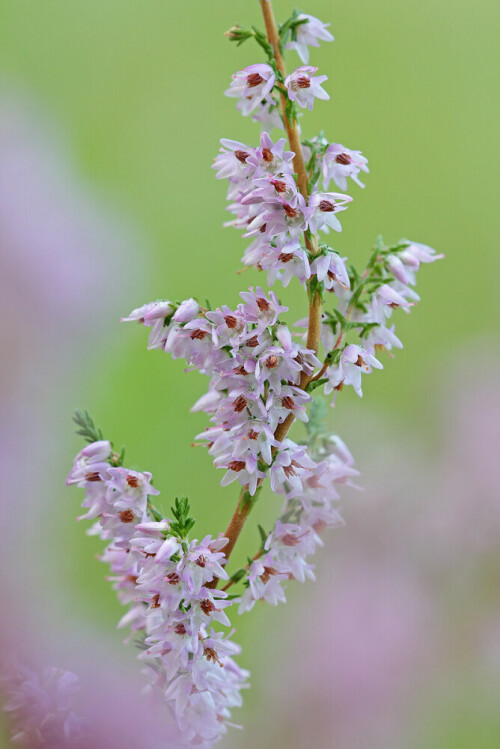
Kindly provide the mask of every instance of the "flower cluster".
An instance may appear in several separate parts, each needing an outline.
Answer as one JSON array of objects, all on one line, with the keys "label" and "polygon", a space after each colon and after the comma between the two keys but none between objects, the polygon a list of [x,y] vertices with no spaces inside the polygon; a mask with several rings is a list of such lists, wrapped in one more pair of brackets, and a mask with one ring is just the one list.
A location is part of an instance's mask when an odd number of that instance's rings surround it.
[{"label": "flower cluster", "polygon": [[[353,279],[352,289],[342,290],[337,310],[337,322],[333,321],[333,329],[339,331],[334,350],[328,354],[327,359],[330,363],[325,373],[325,393],[336,393],[346,385],[352,385],[357,395],[362,396],[362,374],[370,373],[373,368],[381,369],[382,365],[375,355],[376,351],[389,351],[393,348],[402,348],[402,343],[396,335],[394,324],[389,323],[394,310],[400,308],[408,313],[420,298],[412,287],[416,282],[415,274],[421,263],[430,263],[443,257],[427,246],[403,240],[391,247],[386,247],[379,240],[363,278]],[[348,331],[353,331],[361,337],[362,345],[346,343],[342,349],[340,344]],[[331,340],[332,322],[325,318],[323,323],[327,329],[327,335]]]},{"label": "flower cluster", "polygon": [[84,726],[83,722],[74,711],[73,706],[74,697],[79,688],[78,679],[73,673],[53,667],[46,668],[40,672],[31,669],[24,665],[16,664],[1,680],[2,692],[5,698],[3,709],[10,717],[12,733],[11,740],[13,744],[29,747],[51,747],[66,746],[81,737]]},{"label": "flower cluster", "polygon": [[[321,364],[312,351],[293,339],[288,327],[280,322],[279,315],[288,308],[281,306],[274,292],[266,293],[258,287],[241,293],[243,303],[233,310],[226,306],[212,311],[202,310],[191,300],[184,301],[168,316],[162,319],[162,331],[158,330],[151,345],[163,349],[175,358],[184,357],[190,366],[196,367],[211,377],[209,392],[193,407],[211,414],[214,425],[198,437],[206,440],[216,467],[226,469],[222,485],[238,480],[253,496],[264,478],[270,477],[272,488],[276,491],[283,483],[292,479],[300,484],[302,477],[308,476],[313,465],[304,448],[287,439],[279,443],[274,436],[276,430],[291,414],[300,420],[307,421],[306,407],[312,397],[299,387],[302,376],[311,374]],[[170,302],[157,302],[133,311],[126,320],[141,320],[147,325],[157,325],[157,318],[152,318],[150,309],[174,310],[176,305]],[[189,307],[190,315],[183,313]]]},{"label": "flower cluster", "polygon": [[293,478],[283,484],[280,490],[285,496],[283,511],[273,530],[265,540],[263,547],[247,569],[245,585],[246,589],[241,599],[239,613],[250,610],[258,600],[262,599],[273,605],[285,601],[284,586],[289,579],[304,582],[307,578],[314,579],[313,566],[308,559],[322,543],[321,536],[325,530],[344,524],[335,504],[339,497],[336,486],[345,484],[353,486],[352,479],[360,474],[354,467],[354,458],[340,438],[331,436],[323,438],[321,445],[313,454],[317,461],[301,487]]},{"label": "flower cluster", "polygon": [[[314,234],[321,230],[328,233],[330,229],[341,232],[341,226],[337,214],[345,210],[352,197],[342,193],[322,191],[313,192],[307,202],[299,190],[293,174],[295,153],[285,150],[286,141],[282,138],[275,143],[267,132],[262,132],[259,146],[254,148],[239,142],[221,139],[222,148],[213,165],[217,178],[229,180],[228,199],[230,203],[228,209],[236,217],[227,224],[244,231],[244,236],[253,240],[247,249],[243,258],[245,264],[267,271],[270,286],[278,279],[286,286],[294,276],[304,285],[315,272],[314,259],[306,245],[299,240],[302,234]],[[347,276],[341,257],[328,247],[328,254],[338,267],[338,271],[347,281]]]},{"label": "flower cluster", "polygon": [[227,539],[207,536],[200,542],[188,540],[187,534],[194,521],[189,516],[189,506],[186,500],[177,501],[173,510],[175,520],[162,519],[152,505],[150,497],[159,493],[151,484],[151,474],[125,468],[107,440],[91,442],[80,452],[68,477],[67,484],[75,484],[85,492],[83,504],[87,511],[83,518],[99,518],[90,532],[110,542],[101,559],[110,565],[112,574],[110,578],[121,602],[130,607],[118,626],[127,626],[142,636],[143,648],[140,658],[146,661],[152,686],[162,694],[177,722],[179,730],[179,745],[209,747],[225,732],[231,709],[241,703],[240,691],[245,685],[249,674],[237,666],[232,656],[239,653],[239,647],[223,632],[215,631],[214,626],[231,624],[224,610],[232,603],[224,592],[209,587],[215,580],[229,577],[220,564]]}]

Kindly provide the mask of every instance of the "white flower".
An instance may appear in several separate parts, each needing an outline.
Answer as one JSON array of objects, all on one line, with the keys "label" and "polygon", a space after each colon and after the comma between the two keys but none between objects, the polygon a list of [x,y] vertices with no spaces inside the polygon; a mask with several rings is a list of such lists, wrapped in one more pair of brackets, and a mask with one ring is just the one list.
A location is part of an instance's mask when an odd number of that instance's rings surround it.
[{"label": "white flower", "polygon": [[319,47],[319,40],[330,42],[335,39],[327,29],[330,24],[325,24],[315,17],[304,13],[299,13],[296,20],[302,22],[296,26],[294,32],[296,38],[286,43],[286,49],[295,49],[303,63],[307,64],[309,61],[309,51],[308,47]]},{"label": "white flower", "polygon": [[315,97],[326,101],[330,98],[329,94],[322,88],[321,83],[327,80],[327,75],[312,76],[319,68],[305,65],[298,68],[286,77],[285,81],[285,85],[288,91],[288,96],[291,101],[296,101],[300,107],[312,110]]}]

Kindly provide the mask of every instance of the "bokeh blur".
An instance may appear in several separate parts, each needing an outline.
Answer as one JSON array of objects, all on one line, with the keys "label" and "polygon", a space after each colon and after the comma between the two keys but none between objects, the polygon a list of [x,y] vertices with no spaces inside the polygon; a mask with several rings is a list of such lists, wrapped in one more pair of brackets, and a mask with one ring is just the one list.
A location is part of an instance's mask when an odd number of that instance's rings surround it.
[{"label": "bokeh blur", "polygon": [[[361,265],[379,232],[390,242],[404,236],[443,251],[447,259],[421,270],[418,291],[423,299],[410,316],[398,315],[397,328],[405,348],[365,382],[363,401],[345,390],[327,419],[355,455],[365,491],[346,493],[343,511],[347,526],[330,534],[318,559],[318,582],[288,587],[289,604],[278,609],[260,606],[235,622],[243,666],[252,670],[252,688],[236,718],[245,728],[226,737],[226,749],[293,747],[297,749],[497,749],[500,745],[500,430],[499,251],[497,173],[500,158],[498,89],[500,6],[488,0],[424,0],[419,3],[310,0],[302,9],[330,23],[335,42],[313,52],[312,61],[329,79],[330,103],[319,102],[302,123],[306,136],[323,128],[328,139],[362,150],[371,163],[365,191],[349,185],[354,199],[333,246]],[[209,457],[189,444],[205,424],[205,416],[188,412],[206,383],[159,352],[147,353],[144,330],[118,323],[129,310],[155,298],[208,298],[213,305],[237,303],[239,290],[264,281],[254,270],[236,275],[245,244],[233,230],[223,229],[226,186],[216,181],[210,167],[221,137],[256,143],[259,129],[222,95],[234,71],[261,59],[258,47],[230,45],[222,33],[235,23],[261,25],[258,0],[143,0],[0,0],[0,408],[0,460],[2,515],[2,633],[8,649],[83,673],[84,684],[102,683],[116,721],[126,699],[108,679],[134,680],[139,667],[114,626],[122,614],[96,557],[101,544],[75,522],[80,498],[63,484],[79,442],[70,419],[74,408],[87,408],[116,445],[126,444],[128,462],[152,473],[166,509],[175,496],[190,496],[200,534],[223,530],[238,498],[234,486],[222,489]],[[258,543],[256,521],[268,527],[278,511],[277,499],[264,493],[239,543],[240,560],[253,553]],[[290,322],[305,315],[306,294],[293,285],[279,295],[291,307]],[[288,16],[294,4],[274,0],[277,18]]]}]

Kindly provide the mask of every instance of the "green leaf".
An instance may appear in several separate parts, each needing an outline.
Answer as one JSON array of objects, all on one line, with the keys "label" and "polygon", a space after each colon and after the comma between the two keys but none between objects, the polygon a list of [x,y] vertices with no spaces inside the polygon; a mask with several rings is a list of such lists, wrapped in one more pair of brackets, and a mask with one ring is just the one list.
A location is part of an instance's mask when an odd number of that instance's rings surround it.
[{"label": "green leaf", "polygon": [[246,568],[242,568],[237,570],[230,576],[229,580],[233,582],[234,583],[238,583],[246,574]]},{"label": "green leaf", "polygon": [[361,329],[359,334],[360,338],[366,338],[369,333],[372,329],[380,326],[380,324],[376,322],[373,322],[369,323],[363,323],[359,326]]},{"label": "green leaf", "polygon": [[73,421],[80,428],[76,430],[76,434],[83,436],[86,442],[90,444],[94,442],[103,440],[103,434],[100,428],[96,427],[94,422],[88,411],[84,411],[76,410],[73,417]]},{"label": "green leaf", "polygon": [[259,532],[261,541],[261,548],[263,549],[267,540],[269,534],[265,531],[263,527],[259,524],[258,527]]},{"label": "green leaf", "polygon": [[324,284],[318,281],[317,275],[313,275],[308,283],[309,301],[311,305],[317,292],[323,301],[324,298]]},{"label": "green leaf", "polygon": [[316,388],[320,387],[326,383],[327,381],[328,383],[328,378],[320,378],[320,379],[312,381],[307,385],[306,390],[307,393],[313,392]]}]

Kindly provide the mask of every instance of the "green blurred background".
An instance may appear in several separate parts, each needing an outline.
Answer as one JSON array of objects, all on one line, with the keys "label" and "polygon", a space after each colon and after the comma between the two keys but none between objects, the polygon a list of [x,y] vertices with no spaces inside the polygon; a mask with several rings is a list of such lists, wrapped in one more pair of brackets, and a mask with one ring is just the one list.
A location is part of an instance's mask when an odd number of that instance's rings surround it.
[{"label": "green blurred background", "polygon": [[[238,498],[235,487],[223,489],[205,451],[189,447],[194,435],[204,428],[205,416],[189,414],[190,405],[204,392],[205,380],[158,352],[148,353],[143,329],[119,324],[118,316],[152,298],[208,297],[213,305],[238,303],[238,291],[266,280],[254,270],[236,276],[245,244],[233,230],[224,230],[225,184],[216,181],[210,167],[221,136],[255,144],[259,127],[237,113],[233,101],[222,96],[234,71],[261,59],[259,49],[248,43],[237,49],[222,35],[233,23],[261,25],[258,0],[143,0],[0,0],[0,66],[3,79],[41,102],[61,130],[81,174],[147,237],[131,268],[143,268],[120,299],[121,278],[129,275],[129,257],[116,260],[113,283],[120,310],[111,316],[103,289],[99,338],[104,342],[96,349],[87,341],[80,352],[79,377],[58,381],[57,415],[49,429],[63,433],[64,451],[51,471],[60,478],[56,527],[51,531],[65,550],[65,568],[50,568],[75,616],[85,621],[91,609],[95,627],[112,628],[121,614],[94,555],[101,546],[73,522],[79,499],[63,490],[64,475],[80,442],[72,434],[70,415],[74,407],[87,407],[112,440],[126,444],[129,463],[152,471],[166,507],[174,496],[189,495],[202,533],[217,533],[226,523]],[[303,9],[330,23],[335,42],[312,51],[311,60],[327,76],[331,102],[318,102],[313,113],[303,118],[303,133],[311,136],[322,127],[329,139],[363,151],[371,165],[364,192],[350,185],[355,201],[342,218],[343,234],[334,237],[334,246],[361,265],[379,232],[390,242],[404,236],[430,245],[446,255],[446,261],[421,270],[418,289],[423,301],[409,318],[401,315],[396,328],[406,347],[366,382],[364,407],[382,416],[390,413],[403,430],[410,428],[430,449],[444,434],[436,425],[436,372],[445,377],[459,355],[474,359],[477,340],[494,340],[498,329],[498,276],[497,177],[500,160],[498,76],[499,62],[500,5],[489,0],[404,3],[393,0],[337,2],[311,0]],[[430,730],[425,747],[499,747],[500,733],[496,728],[478,744],[457,726],[458,711],[451,709]],[[284,622],[285,611],[261,610],[236,622],[247,666],[259,640]],[[345,392],[335,412],[335,429],[347,436],[354,453],[357,424],[352,425],[351,407],[360,413],[354,396]],[[265,678],[265,664],[252,665],[254,687],[241,722],[257,721],[259,681]],[[306,314],[306,296],[294,287],[281,295],[292,308],[290,322]],[[268,526],[278,510],[274,499],[265,494],[256,511],[256,519]],[[255,547],[258,538],[251,522],[240,543],[242,559]],[[293,4],[275,0],[275,14],[283,20]],[[300,64],[294,53],[288,54],[288,68]],[[292,598],[301,597],[303,588],[289,591]]]}]

